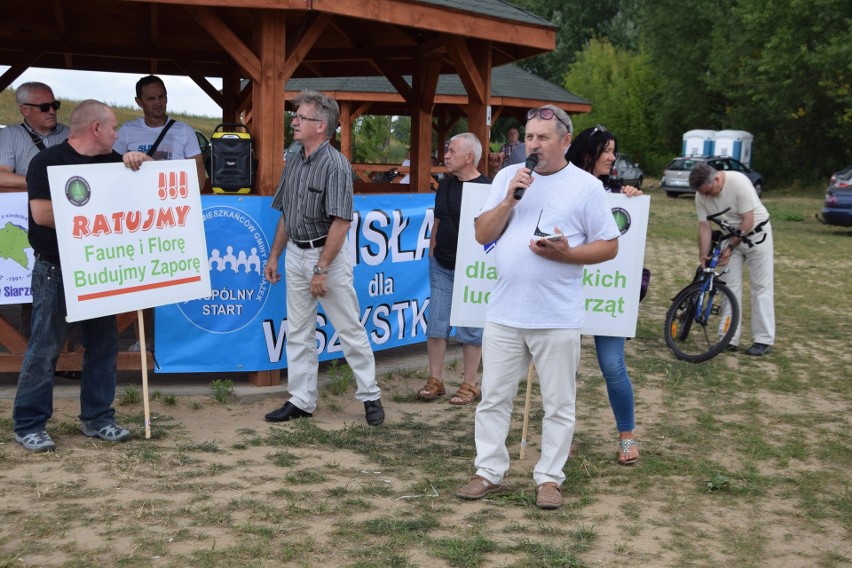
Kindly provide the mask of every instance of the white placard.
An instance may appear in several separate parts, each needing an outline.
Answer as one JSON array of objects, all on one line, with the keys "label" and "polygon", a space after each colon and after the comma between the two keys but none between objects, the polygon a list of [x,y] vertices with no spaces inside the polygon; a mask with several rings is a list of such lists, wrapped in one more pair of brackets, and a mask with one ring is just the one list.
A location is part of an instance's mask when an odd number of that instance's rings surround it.
[{"label": "white placard", "polygon": [[47,169],[61,260],[68,322],[208,297],[211,293],[209,266],[195,162],[190,160],[144,162],[140,170],[133,172],[121,163],[88,165],[51,166]]},{"label": "white placard", "polygon": [[[586,298],[585,323],[582,334],[627,337],[635,337],[646,235],[650,204],[650,196],[629,197],[618,194],[609,194],[609,203],[622,234],[619,240],[619,251],[617,257],[604,263],[586,266],[584,270],[584,290]],[[494,245],[480,245],[475,240],[474,221],[490,193],[490,185],[466,183],[463,192],[457,255],[455,270],[451,324],[455,326],[484,327],[489,296],[497,278],[497,271],[490,253]]]}]

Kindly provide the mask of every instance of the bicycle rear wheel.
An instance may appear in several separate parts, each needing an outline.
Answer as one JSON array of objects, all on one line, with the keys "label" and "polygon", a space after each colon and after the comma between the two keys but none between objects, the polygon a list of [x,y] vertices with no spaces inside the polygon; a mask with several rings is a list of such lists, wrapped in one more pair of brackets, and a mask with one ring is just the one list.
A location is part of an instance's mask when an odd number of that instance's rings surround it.
[{"label": "bicycle rear wheel", "polygon": [[[676,296],[666,315],[664,334],[667,345],[678,359],[689,362],[698,363],[711,359],[727,348],[736,331],[739,320],[739,306],[732,291],[723,284],[716,281],[712,291],[706,293],[700,305],[702,282],[697,282],[689,285]],[[697,314],[705,314],[708,320],[696,319]]]}]

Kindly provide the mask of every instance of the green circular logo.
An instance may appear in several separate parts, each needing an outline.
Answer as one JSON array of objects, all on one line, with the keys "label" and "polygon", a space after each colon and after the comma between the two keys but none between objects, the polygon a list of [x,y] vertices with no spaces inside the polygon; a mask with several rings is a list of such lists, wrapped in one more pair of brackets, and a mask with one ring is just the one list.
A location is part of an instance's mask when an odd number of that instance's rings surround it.
[{"label": "green circular logo", "polygon": [[617,226],[619,230],[621,235],[625,234],[629,230],[631,223],[631,218],[628,212],[622,208],[618,207],[612,209],[612,213]]},{"label": "green circular logo", "polygon": [[89,201],[91,194],[91,190],[87,181],[83,177],[75,176],[66,181],[65,190],[66,197],[71,204],[80,207],[85,205]]}]

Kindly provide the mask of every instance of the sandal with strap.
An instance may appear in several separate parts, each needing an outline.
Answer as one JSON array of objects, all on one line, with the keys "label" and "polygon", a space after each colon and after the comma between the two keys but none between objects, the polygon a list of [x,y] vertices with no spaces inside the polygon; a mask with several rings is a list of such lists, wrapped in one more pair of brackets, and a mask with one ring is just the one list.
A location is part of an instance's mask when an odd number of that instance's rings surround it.
[{"label": "sandal with strap", "polygon": [[458,390],[449,401],[449,404],[454,405],[467,405],[481,398],[481,394],[480,390],[476,385],[472,385],[468,383],[463,383]]},{"label": "sandal with strap", "polygon": [[442,397],[447,393],[443,382],[434,377],[430,377],[424,387],[418,392],[417,397],[423,400],[433,400]]},{"label": "sandal with strap", "polygon": [[637,444],[636,440],[632,438],[621,439],[619,443],[620,449],[618,453],[618,463],[621,465],[627,466],[635,464],[639,458],[638,452],[631,457],[630,458],[631,451],[631,447]]}]

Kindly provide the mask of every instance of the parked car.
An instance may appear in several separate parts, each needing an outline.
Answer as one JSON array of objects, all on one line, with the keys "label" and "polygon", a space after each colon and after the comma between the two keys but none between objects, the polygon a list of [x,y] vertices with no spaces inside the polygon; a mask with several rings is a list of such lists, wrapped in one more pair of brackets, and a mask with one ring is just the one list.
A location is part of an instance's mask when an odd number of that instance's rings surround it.
[{"label": "parked car", "polygon": [[852,226],[852,164],[832,175],[827,191],[823,210],[815,217],[824,224],[846,227]]},{"label": "parked car", "polygon": [[208,177],[211,175],[210,165],[211,157],[211,149],[209,139],[201,132],[196,130],[195,133],[200,147],[205,169]]},{"label": "parked car", "polygon": [[610,177],[624,185],[631,185],[640,188],[644,179],[644,175],[638,164],[633,162],[628,155],[619,153],[616,157],[616,160],[613,165]]},{"label": "parked car", "polygon": [[673,159],[666,167],[661,178],[661,187],[669,197],[676,197],[683,193],[696,193],[689,186],[688,180],[690,172],[698,163],[705,162],[718,171],[738,171],[749,177],[758,195],[762,194],[764,183],[762,175],[733,158],[721,156],[708,157],[704,156],[686,156]]}]

